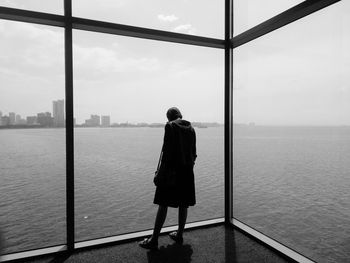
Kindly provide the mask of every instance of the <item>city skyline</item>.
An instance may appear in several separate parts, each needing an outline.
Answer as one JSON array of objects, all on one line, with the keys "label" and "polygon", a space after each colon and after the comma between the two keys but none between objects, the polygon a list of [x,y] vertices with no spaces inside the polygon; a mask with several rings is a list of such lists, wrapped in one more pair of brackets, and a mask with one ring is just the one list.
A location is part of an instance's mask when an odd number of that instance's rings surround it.
[{"label": "city skyline", "polygon": [[[48,111],[39,112],[35,115],[25,115],[26,118],[24,120],[20,115],[13,112],[8,112],[8,117],[4,112],[0,110],[0,126],[11,126],[28,125],[26,126],[35,125],[40,125],[44,127],[65,127],[65,105],[63,99],[58,99],[53,101],[52,102],[52,114]],[[91,113],[89,118],[82,121],[78,123],[74,116],[74,125],[82,127],[99,127],[97,126],[106,127],[131,127],[138,126],[136,127],[152,126],[152,127],[161,125],[165,122],[146,122],[141,120],[136,122],[122,121],[114,122],[116,121],[111,121],[111,115]],[[213,126],[217,126],[222,125],[222,123],[216,122],[201,122],[193,121],[193,123],[199,127],[203,127],[206,125]]]},{"label": "city skyline", "polygon": [[48,111],[39,112],[34,115],[26,115],[24,119],[20,114],[12,111],[8,112],[8,115],[4,114],[0,109],[0,126],[30,126],[53,127],[65,127],[65,106],[63,98],[62,100],[56,100],[52,101],[52,114]]},{"label": "city skyline", "polygon": [[[35,116],[26,116],[26,119],[22,119],[20,115],[13,112],[9,112],[9,117],[0,110],[0,126],[5,126],[10,128],[14,126],[27,127],[55,127],[53,128],[61,127],[65,127],[65,116],[63,112],[64,110],[64,100],[53,101],[53,112],[56,111],[56,113],[52,115],[49,111],[37,113]],[[76,119],[74,117],[74,126],[81,127],[163,127],[164,123],[162,122],[154,122],[150,123],[139,121],[141,122],[111,122],[111,115],[103,115],[91,114],[90,118],[81,123],[76,123]],[[193,126],[201,128],[222,126],[222,123],[212,122],[200,122],[192,121]],[[63,119],[63,123],[59,121]],[[12,120],[15,118],[15,121]],[[55,116],[57,117],[55,120]]]},{"label": "city skyline", "polygon": [[[36,116],[26,116],[26,119],[23,119],[20,114],[16,114],[15,112],[8,112],[8,117],[4,112],[0,110],[0,126],[16,126],[25,125],[29,126],[32,125],[34,126],[39,124],[44,127],[65,127],[65,117],[64,112],[62,116],[62,113],[64,110],[64,100],[53,101],[53,112],[56,107],[60,107],[61,114],[57,112],[57,118],[63,119],[63,126],[61,122],[55,121],[54,117],[49,111],[37,113]],[[74,116],[74,126],[79,127],[162,127],[164,124],[164,122],[147,122],[141,121],[131,122],[127,121],[111,122],[111,115],[99,115],[95,113],[91,113],[89,118],[77,124],[76,119]],[[346,124],[332,125],[302,125],[284,125],[264,124],[253,122],[237,122],[233,121],[233,125],[254,127],[255,126],[283,126],[287,127],[300,126],[318,127],[316,126],[325,127],[346,127],[350,126]],[[217,127],[225,124],[218,122],[205,122],[191,121],[192,125],[199,128],[208,127]],[[57,103],[60,103],[60,106],[57,106]]]}]

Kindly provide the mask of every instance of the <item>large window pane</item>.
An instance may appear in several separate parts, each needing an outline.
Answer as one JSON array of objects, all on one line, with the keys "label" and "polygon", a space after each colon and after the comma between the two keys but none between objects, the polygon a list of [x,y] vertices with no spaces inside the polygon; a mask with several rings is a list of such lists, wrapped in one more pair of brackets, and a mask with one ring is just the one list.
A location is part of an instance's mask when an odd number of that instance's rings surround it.
[{"label": "large window pane", "polygon": [[63,30],[49,27],[0,20],[0,121],[0,204],[1,208],[0,219],[0,227],[5,239],[4,253],[9,253],[66,243],[65,230],[65,146],[64,109],[57,106],[55,111],[52,103],[64,100],[64,67]]},{"label": "large window pane", "polygon": [[350,257],[349,243],[350,207],[350,161],[350,53],[348,48],[350,44],[349,24],[350,2],[343,1],[336,4],[236,49],[234,53],[234,107],[235,117],[234,150],[234,217],[319,262],[346,262]]},{"label": "large window pane", "polygon": [[304,1],[302,0],[270,0],[266,1],[256,0],[234,0],[234,10],[233,8],[234,16],[234,35],[237,35],[265,21]]},{"label": "large window pane", "polygon": [[173,1],[171,0],[151,0],[147,1],[137,0],[102,0],[98,1],[94,0],[73,0],[73,14],[74,16],[123,24],[169,31],[187,34],[204,36],[218,38],[224,38],[224,0],[190,0],[192,1],[184,0]]},{"label": "large window pane", "polygon": [[63,0],[51,0],[47,1],[37,0],[0,0],[0,6],[15,8],[33,11],[50,13],[59,14],[63,14]]},{"label": "large window pane", "polygon": [[[153,228],[156,210],[153,200],[155,188],[152,182],[161,148],[166,118],[166,111],[169,107],[176,106],[182,110],[185,119],[194,122],[200,122],[208,128],[196,128],[197,136],[198,159],[195,168],[195,173],[197,192],[197,205],[189,211],[188,222],[223,217],[223,126],[218,124],[223,122],[223,50],[182,45],[79,31],[74,31],[74,93],[76,125],[75,131],[76,219],[76,239],[83,240]],[[177,224],[177,210],[170,209],[166,225]],[[156,123],[153,128],[147,126]]]}]

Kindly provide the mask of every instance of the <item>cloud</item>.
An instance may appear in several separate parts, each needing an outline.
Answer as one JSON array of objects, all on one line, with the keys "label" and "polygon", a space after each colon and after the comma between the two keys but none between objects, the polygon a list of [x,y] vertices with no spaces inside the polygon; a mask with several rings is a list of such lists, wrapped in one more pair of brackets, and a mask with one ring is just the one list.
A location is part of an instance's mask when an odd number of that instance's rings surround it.
[{"label": "cloud", "polygon": [[173,15],[167,15],[159,14],[158,17],[159,20],[165,22],[173,22],[177,20],[178,20],[178,16],[177,18],[176,16],[172,14]]},{"label": "cloud", "polygon": [[122,57],[114,50],[106,48],[98,47],[85,47],[75,44],[74,45],[73,50],[74,58],[74,62],[75,68],[79,73],[77,77],[79,76],[85,79],[87,76],[100,78],[101,76],[108,75],[115,73],[124,73],[147,72],[158,70],[160,67],[160,61],[156,58],[150,57],[131,58],[133,57]]},{"label": "cloud", "polygon": [[196,29],[190,24],[182,24],[184,25],[180,25],[174,28],[173,31],[180,33],[191,34],[192,34],[192,35],[196,33]]},{"label": "cloud", "polygon": [[58,29],[45,26],[40,26],[31,24],[8,21],[1,21],[0,24],[1,46],[2,51],[0,55],[1,62],[2,62],[0,66],[8,69],[7,73],[17,74],[18,73],[24,76],[34,76],[35,75],[42,76],[62,74],[64,71],[64,38],[63,29]]}]

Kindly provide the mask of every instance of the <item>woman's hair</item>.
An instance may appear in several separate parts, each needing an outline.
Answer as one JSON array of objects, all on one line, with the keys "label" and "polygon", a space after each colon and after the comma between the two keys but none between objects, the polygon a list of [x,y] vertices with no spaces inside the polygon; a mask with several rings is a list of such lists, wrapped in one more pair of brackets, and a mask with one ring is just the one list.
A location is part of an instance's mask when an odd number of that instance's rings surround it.
[{"label": "woman's hair", "polygon": [[169,121],[171,121],[175,120],[179,118],[182,119],[182,115],[179,109],[175,107],[170,107],[172,108],[169,108],[166,114],[167,117]]}]

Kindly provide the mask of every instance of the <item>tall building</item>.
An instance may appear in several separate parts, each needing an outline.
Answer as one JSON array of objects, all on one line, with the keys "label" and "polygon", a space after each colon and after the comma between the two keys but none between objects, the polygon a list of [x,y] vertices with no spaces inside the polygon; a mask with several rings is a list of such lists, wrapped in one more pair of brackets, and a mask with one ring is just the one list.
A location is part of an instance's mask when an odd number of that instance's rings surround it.
[{"label": "tall building", "polygon": [[50,112],[47,112],[43,113],[38,113],[37,116],[37,121],[41,126],[46,127],[52,127],[53,125],[53,117],[52,119],[51,114]]},{"label": "tall building", "polygon": [[33,125],[37,124],[37,116],[27,116],[26,121],[27,119],[27,124],[29,125]]},{"label": "tall building", "polygon": [[101,116],[101,126],[105,127],[109,127],[110,125],[110,116]]},{"label": "tall building", "polygon": [[21,117],[18,113],[15,117],[15,124],[21,124]]},{"label": "tall building", "polygon": [[53,101],[53,125],[56,127],[64,127],[65,125],[64,105],[64,100],[56,100],[58,101]]},{"label": "tall building", "polygon": [[16,114],[14,112],[10,112],[9,115],[9,125],[14,125],[15,123]]},{"label": "tall building", "polygon": [[100,126],[100,116],[98,115],[91,115],[91,118],[93,126]]}]

